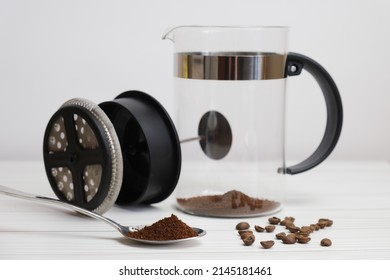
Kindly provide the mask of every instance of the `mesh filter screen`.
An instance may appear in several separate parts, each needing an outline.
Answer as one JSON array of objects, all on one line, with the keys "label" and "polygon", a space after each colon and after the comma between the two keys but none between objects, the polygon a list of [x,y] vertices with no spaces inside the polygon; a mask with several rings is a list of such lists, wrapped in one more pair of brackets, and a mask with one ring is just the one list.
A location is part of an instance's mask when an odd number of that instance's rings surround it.
[{"label": "mesh filter screen", "polygon": [[[99,144],[95,134],[91,127],[85,119],[76,114],[73,115],[74,123],[74,130],[77,136],[77,141],[81,148],[87,150],[99,149]],[[83,171],[82,180],[83,180],[82,184],[84,187],[84,200],[87,202],[91,201],[97,192],[98,192],[101,181],[102,173],[102,166],[98,164],[93,165],[87,165]],[[50,154],[66,152],[68,145],[68,138],[63,117],[59,117],[54,123],[50,131],[48,145],[49,145],[48,149]],[[69,202],[74,202],[74,186],[73,175],[70,169],[65,166],[51,168],[51,174],[59,190]]]}]

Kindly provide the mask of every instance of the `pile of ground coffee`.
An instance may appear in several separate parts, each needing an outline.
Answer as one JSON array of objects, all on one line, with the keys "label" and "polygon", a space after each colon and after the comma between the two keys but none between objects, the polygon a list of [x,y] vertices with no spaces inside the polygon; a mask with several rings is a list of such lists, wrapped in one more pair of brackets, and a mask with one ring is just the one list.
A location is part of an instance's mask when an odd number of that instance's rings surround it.
[{"label": "pile of ground coffee", "polygon": [[228,217],[241,216],[249,216],[272,211],[280,207],[280,203],[278,202],[265,199],[259,199],[251,197],[237,190],[233,190],[221,195],[213,195],[201,196],[186,198],[178,198],[177,201],[180,207],[185,211],[195,214],[209,216],[224,216]]},{"label": "pile of ground coffee", "polygon": [[160,220],[149,226],[147,226],[139,230],[132,232],[128,234],[129,237],[138,239],[147,240],[154,240],[158,241],[171,240],[181,239],[195,237],[199,234],[189,226],[180,220],[176,215],[172,214],[171,216]]}]

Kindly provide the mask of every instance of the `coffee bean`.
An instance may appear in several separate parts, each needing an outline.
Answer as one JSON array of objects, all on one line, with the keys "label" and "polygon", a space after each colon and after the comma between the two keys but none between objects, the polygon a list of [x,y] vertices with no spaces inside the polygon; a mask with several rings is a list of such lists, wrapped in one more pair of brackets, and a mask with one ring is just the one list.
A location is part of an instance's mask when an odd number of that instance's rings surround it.
[{"label": "coffee bean", "polygon": [[296,242],[296,235],[293,233],[287,235],[283,238],[282,239],[283,243],[286,244],[295,244]]},{"label": "coffee bean", "polygon": [[288,229],[291,233],[295,233],[300,231],[301,230],[300,227],[298,227],[294,225],[290,226],[289,225]]},{"label": "coffee bean", "polygon": [[272,217],[268,219],[269,223],[273,225],[275,225],[279,224],[281,220],[279,218],[275,217]]},{"label": "coffee bean", "polygon": [[332,226],[333,225],[333,221],[329,219],[322,218],[318,220],[318,223],[325,223],[325,226],[328,227]]},{"label": "coffee bean", "polygon": [[282,240],[286,235],[286,233],[285,232],[281,232],[275,235],[278,240]]},{"label": "coffee bean", "polygon": [[276,227],[273,225],[268,225],[270,226],[266,226],[265,229],[267,232],[273,232],[274,231]]},{"label": "coffee bean", "polygon": [[238,232],[240,236],[245,233],[249,233],[253,234],[253,231],[249,230],[239,230]]},{"label": "coffee bean", "polygon": [[244,239],[249,236],[253,236],[254,235],[252,231],[247,231],[245,232],[244,232],[240,235],[241,239]]},{"label": "coffee bean", "polygon": [[295,218],[291,216],[288,216],[287,218],[286,216],[284,220],[289,220],[287,221],[295,222]]},{"label": "coffee bean", "polygon": [[302,226],[300,230],[301,233],[304,233],[309,234],[313,232],[313,229],[309,226]]},{"label": "coffee bean", "polygon": [[308,243],[311,239],[310,237],[306,236],[301,236],[297,237],[297,239],[298,243],[304,244]]},{"label": "coffee bean", "polygon": [[255,240],[255,236],[253,234],[249,234],[247,235],[242,239],[245,245],[248,246],[253,244]]},{"label": "coffee bean", "polygon": [[244,230],[249,229],[250,226],[249,223],[245,222],[241,222],[237,224],[236,227],[237,230]]},{"label": "coffee bean", "polygon": [[319,229],[324,229],[326,227],[327,223],[328,222],[321,221],[323,222],[318,222],[317,225],[321,228]]},{"label": "coffee bean", "polygon": [[311,224],[310,227],[313,231],[317,231],[321,228],[316,224]]},{"label": "coffee bean", "polygon": [[264,232],[265,229],[263,227],[256,225],[255,226],[255,230],[258,232]]},{"label": "coffee bean", "polygon": [[273,240],[268,240],[270,241],[262,241],[260,242],[261,246],[265,249],[268,249],[272,247],[275,243]]},{"label": "coffee bean", "polygon": [[322,245],[320,246],[324,246],[328,247],[332,245],[332,241],[330,239],[326,238],[325,238],[323,239],[322,239],[320,244]]},{"label": "coffee bean", "polygon": [[301,238],[302,237],[309,237],[309,234],[307,233],[297,232],[299,233],[295,233],[297,239]]},{"label": "coffee bean", "polygon": [[286,220],[281,220],[280,223],[280,225],[285,226],[286,226]]},{"label": "coffee bean", "polygon": [[286,226],[288,226],[294,223],[295,219],[296,218],[290,217],[285,217],[281,222],[280,220],[280,225],[288,227]]}]

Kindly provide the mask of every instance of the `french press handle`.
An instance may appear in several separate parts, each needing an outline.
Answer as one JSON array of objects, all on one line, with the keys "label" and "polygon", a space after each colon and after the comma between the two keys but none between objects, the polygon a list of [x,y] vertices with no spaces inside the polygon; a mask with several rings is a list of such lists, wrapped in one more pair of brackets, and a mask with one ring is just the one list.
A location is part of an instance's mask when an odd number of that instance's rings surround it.
[{"label": "french press handle", "polygon": [[308,170],[316,166],[326,159],[330,155],[337,143],[341,132],[343,117],[342,101],[337,87],[334,81],[328,72],[318,63],[309,57],[295,53],[288,53],[286,64],[286,76],[295,76],[300,74],[303,68],[307,71],[315,78],[321,89],[325,99],[327,111],[327,119],[325,132],[321,142],[313,154],[303,161],[295,165],[288,167],[287,166],[283,173],[294,175]]}]

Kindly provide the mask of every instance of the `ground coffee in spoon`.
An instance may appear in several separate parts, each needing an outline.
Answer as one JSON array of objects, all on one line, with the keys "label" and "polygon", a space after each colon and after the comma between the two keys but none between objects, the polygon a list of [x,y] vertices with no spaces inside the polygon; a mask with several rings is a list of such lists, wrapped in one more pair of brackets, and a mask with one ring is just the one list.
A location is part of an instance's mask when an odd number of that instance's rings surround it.
[{"label": "ground coffee in spoon", "polygon": [[150,225],[128,234],[129,237],[138,239],[147,240],[163,241],[166,240],[174,240],[187,238],[194,237],[198,236],[198,233],[185,223],[180,220],[176,215],[172,214],[171,216],[162,219]]}]

